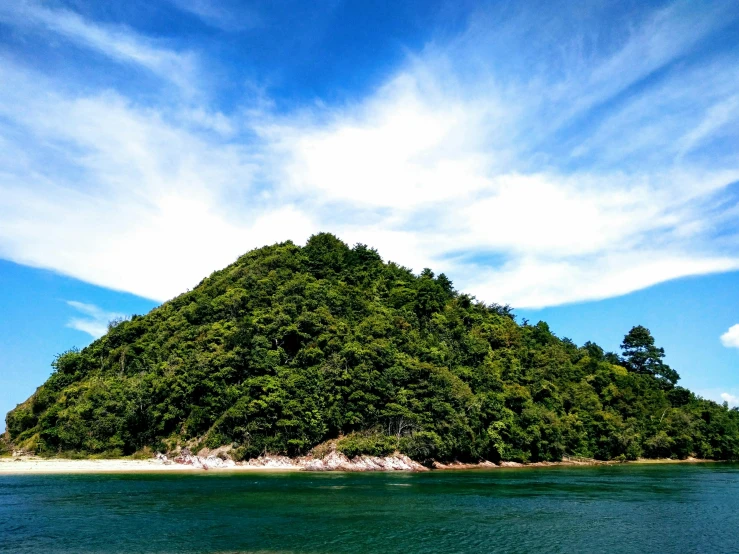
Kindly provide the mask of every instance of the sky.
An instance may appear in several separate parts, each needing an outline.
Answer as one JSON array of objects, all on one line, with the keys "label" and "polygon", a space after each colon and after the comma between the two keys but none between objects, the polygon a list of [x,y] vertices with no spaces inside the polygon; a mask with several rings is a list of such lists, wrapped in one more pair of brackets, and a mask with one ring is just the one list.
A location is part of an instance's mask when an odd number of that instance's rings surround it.
[{"label": "sky", "polygon": [[111,319],[144,312],[188,289],[250,249],[289,239],[301,245],[313,233],[328,230],[349,243],[370,244],[384,257],[419,272],[425,267],[448,274],[458,288],[484,301],[512,304],[519,320],[546,320],[557,335],[615,350],[632,325],[647,325],[685,385],[706,397],[739,405],[739,34],[739,13],[735,1],[619,2],[323,1],[250,2],[197,0],[65,0],[0,2],[0,413],[27,398],[48,375],[54,355],[102,335]]}]

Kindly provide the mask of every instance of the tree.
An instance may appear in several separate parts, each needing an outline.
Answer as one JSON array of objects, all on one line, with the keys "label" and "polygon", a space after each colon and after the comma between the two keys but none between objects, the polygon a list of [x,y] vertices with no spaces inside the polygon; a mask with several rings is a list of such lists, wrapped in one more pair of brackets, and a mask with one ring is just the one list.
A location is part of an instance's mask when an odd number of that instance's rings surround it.
[{"label": "tree", "polygon": [[587,341],[583,346],[583,348],[591,359],[598,362],[603,361],[605,357],[605,352],[600,346],[593,342]]},{"label": "tree", "polygon": [[622,363],[632,372],[654,376],[672,388],[679,379],[678,373],[662,361],[665,355],[664,348],[657,347],[649,329],[639,325],[631,329],[625,337],[621,346],[623,353]]}]

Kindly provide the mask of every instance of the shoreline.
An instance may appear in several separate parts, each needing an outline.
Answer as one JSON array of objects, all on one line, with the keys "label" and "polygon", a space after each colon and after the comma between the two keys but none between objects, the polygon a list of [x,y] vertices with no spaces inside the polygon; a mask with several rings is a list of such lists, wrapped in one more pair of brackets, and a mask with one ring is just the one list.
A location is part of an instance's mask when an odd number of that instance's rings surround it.
[{"label": "shoreline", "polygon": [[318,461],[291,460],[280,457],[272,458],[268,457],[241,463],[232,463],[221,467],[213,466],[205,468],[201,466],[178,463],[167,463],[155,458],[141,460],[123,459],[101,459],[97,460],[29,457],[13,458],[0,458],[0,476],[9,475],[97,474],[194,473],[247,473],[340,472],[354,473],[359,472],[399,472],[446,471],[550,468],[555,467],[589,467],[611,465],[648,465],[722,463],[727,461],[689,458],[683,460],[663,459],[641,459],[630,461],[568,460],[557,462],[537,462],[525,464],[514,462],[505,462],[494,464],[490,462],[472,463],[434,463],[431,469],[418,465],[398,464],[396,457],[376,458],[363,456],[352,460],[342,460],[338,463],[326,465],[316,465]]},{"label": "shoreline", "polygon": [[[83,474],[124,474],[147,473],[201,473],[205,471],[202,467],[182,464],[163,464],[154,459],[137,460],[125,459],[102,459],[98,460],[82,459],[78,460],[57,458],[46,458],[29,457],[25,458],[10,458],[0,459],[0,475],[18,475]],[[232,472],[288,472],[303,471],[298,467],[261,467],[246,465],[235,465],[230,467],[218,468],[211,468],[208,470],[219,473]]]}]

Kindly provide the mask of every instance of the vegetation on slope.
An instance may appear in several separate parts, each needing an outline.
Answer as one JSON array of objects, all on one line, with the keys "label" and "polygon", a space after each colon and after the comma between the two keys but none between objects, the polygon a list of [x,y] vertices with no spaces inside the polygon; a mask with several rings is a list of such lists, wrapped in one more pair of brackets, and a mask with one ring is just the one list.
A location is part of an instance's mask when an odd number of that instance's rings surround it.
[{"label": "vegetation on slope", "polygon": [[161,449],[188,442],[213,447],[232,443],[242,459],[266,453],[302,454],[324,441],[342,436],[337,446],[347,454],[380,454],[399,449],[417,460],[560,460],[564,454],[600,458],[672,457],[739,458],[739,411],[699,398],[675,384],[679,376],[662,361],[664,354],[644,327],[636,327],[625,337],[623,359],[589,342],[579,348],[572,341],[555,337],[544,322],[517,324],[510,308],[482,303],[455,291],[447,277],[424,270],[419,276],[393,263],[383,263],[377,252],[361,244],[350,248],[330,234],[319,234],[301,248],[289,242],[257,249],[147,315],[112,323],[107,334],[84,349],[64,352],[53,363],[54,372],[45,384],[6,417],[11,441],[41,453],[74,452],[128,454],[146,447]]}]

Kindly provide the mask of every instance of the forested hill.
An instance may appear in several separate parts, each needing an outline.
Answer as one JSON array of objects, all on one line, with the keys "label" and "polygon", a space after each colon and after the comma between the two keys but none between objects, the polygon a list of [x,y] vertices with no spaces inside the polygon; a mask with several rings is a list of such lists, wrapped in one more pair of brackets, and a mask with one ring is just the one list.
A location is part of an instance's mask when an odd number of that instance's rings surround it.
[{"label": "forested hill", "polygon": [[625,336],[622,355],[607,353],[591,342],[581,346],[555,336],[544,322],[518,324],[509,307],[487,305],[454,290],[448,278],[425,269],[419,276],[393,263],[384,263],[376,251],[361,244],[350,248],[330,234],[318,234],[302,248],[289,242],[250,251],[235,263],[203,280],[197,287],[142,316],[111,323],[109,333],[82,350],[62,353],[53,363],[54,372],[33,396],[7,415],[7,426],[12,443],[42,453],[86,453],[129,454],[146,447],[163,450],[187,443],[211,447],[232,444],[236,458],[255,457],[263,453],[303,454],[326,440],[341,437],[339,448],[350,456],[359,453],[381,454],[398,449],[417,460],[559,460],[564,454],[600,458],[672,457],[739,458],[739,411],[699,398],[676,384],[678,374],[662,362],[663,355],[646,328],[636,327]]}]

